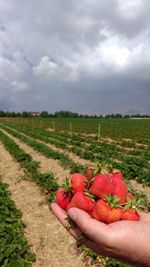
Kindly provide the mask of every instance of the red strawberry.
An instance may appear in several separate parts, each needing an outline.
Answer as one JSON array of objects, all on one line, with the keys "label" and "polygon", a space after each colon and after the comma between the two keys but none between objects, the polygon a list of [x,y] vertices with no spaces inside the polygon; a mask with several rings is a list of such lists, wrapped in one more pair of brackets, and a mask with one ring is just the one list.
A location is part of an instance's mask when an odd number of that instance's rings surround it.
[{"label": "red strawberry", "polygon": [[113,193],[113,189],[114,189],[110,178],[109,175],[100,173],[100,174],[97,175],[94,179],[91,187],[90,188],[90,192],[97,197],[102,198],[106,197],[107,196],[112,193]]},{"label": "red strawberry", "polygon": [[72,198],[71,201],[71,207],[75,207],[79,208],[88,212],[92,211],[94,207],[94,202],[84,193],[80,191],[81,192],[76,192]]},{"label": "red strawberry", "polygon": [[101,163],[98,161],[95,162],[91,164],[91,165],[87,167],[86,173],[86,177],[89,179],[93,178],[95,176],[99,173],[108,174],[109,170],[109,165],[105,163]]},{"label": "red strawberry", "polygon": [[121,180],[123,180],[123,177],[121,172],[117,169],[113,168],[112,173],[112,177],[111,175],[113,181],[113,178],[117,178]]},{"label": "red strawberry", "polygon": [[120,199],[119,203],[122,204],[124,204],[126,202],[126,198],[127,196],[128,190],[127,186],[124,181],[117,178],[113,178],[112,181],[113,187],[114,185],[114,190],[113,195],[119,198],[120,198]]},{"label": "red strawberry", "polygon": [[99,200],[95,203],[93,214],[93,216],[96,220],[98,218],[99,221],[106,223],[110,223],[115,222],[120,220],[122,213],[122,209],[117,207],[112,207],[105,201],[101,199]]},{"label": "red strawberry", "polygon": [[79,173],[74,173],[74,175],[73,173],[71,177],[72,191],[73,193],[81,191],[83,192],[86,186],[87,178],[83,175]]},{"label": "red strawberry", "polygon": [[121,218],[122,220],[126,220],[137,221],[140,219],[140,215],[138,214],[136,210],[132,209],[128,209],[130,210],[123,211]]},{"label": "red strawberry", "polygon": [[90,179],[93,177],[92,170],[93,172],[93,167],[92,166],[88,166],[86,172],[86,176],[89,180]]},{"label": "red strawberry", "polygon": [[67,207],[71,200],[71,198],[69,194],[67,193],[62,189],[58,189],[56,192],[56,202],[61,208],[66,210]]},{"label": "red strawberry", "polygon": [[99,216],[97,214],[95,207],[94,207],[93,211],[90,213],[91,217],[92,217],[97,220],[99,220]]}]

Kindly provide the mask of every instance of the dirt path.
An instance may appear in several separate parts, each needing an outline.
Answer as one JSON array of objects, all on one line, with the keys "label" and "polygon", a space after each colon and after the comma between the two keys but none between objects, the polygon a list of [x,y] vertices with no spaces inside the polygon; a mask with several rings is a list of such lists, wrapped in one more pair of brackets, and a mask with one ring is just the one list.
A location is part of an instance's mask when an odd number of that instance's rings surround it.
[{"label": "dirt path", "polygon": [[33,182],[19,179],[24,175],[23,170],[20,169],[20,165],[14,160],[12,158],[9,153],[5,150],[4,146],[0,142],[0,173],[2,180],[7,183],[12,194],[12,198],[15,202],[18,209],[20,209],[23,213],[22,219],[26,224],[27,226],[25,230],[25,233],[31,245],[37,256],[37,261],[33,265],[33,267],[59,267],[63,266],[67,267],[74,266],[80,267],[85,267],[85,265],[82,261],[82,254],[78,255],[77,252],[75,241],[66,231],[60,224],[49,209],[45,196],[41,192],[38,186]]}]

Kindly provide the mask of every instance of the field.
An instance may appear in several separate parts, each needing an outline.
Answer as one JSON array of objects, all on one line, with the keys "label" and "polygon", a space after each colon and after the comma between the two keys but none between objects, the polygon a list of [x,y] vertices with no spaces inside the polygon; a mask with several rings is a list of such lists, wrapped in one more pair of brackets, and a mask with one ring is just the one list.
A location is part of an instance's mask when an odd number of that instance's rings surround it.
[{"label": "field", "polygon": [[[3,232],[3,236],[6,239],[3,245],[5,252],[9,242],[10,248],[3,258],[0,251],[0,266],[14,266],[57,267],[62,266],[66,267],[75,266],[81,267],[90,266],[129,266],[107,258],[99,257],[84,247],[78,246],[73,238],[62,227],[49,209],[50,202],[53,201],[55,192],[65,177],[69,177],[72,172],[85,172],[87,164],[96,160],[108,162],[122,171],[124,176],[132,191],[142,198],[144,209],[149,211],[150,189],[150,119],[144,119],[137,120],[129,119],[77,119],[47,118],[43,119],[39,118],[0,118],[0,174],[2,186],[3,187],[3,183],[9,184],[9,188],[2,188],[7,192],[8,189],[16,209],[18,225],[25,223],[26,227],[21,228],[22,239],[27,241],[16,243],[13,238],[8,240]],[[8,224],[7,217],[4,220],[4,225]],[[4,212],[9,207],[3,207]],[[13,249],[13,258],[12,253],[11,249]],[[16,228],[12,225],[12,229]]]}]

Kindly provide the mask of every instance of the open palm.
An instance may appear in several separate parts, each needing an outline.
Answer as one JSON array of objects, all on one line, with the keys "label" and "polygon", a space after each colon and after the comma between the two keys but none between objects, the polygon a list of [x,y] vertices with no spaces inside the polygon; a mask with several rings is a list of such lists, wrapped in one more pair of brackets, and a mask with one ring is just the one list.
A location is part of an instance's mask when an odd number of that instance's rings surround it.
[{"label": "open palm", "polygon": [[[51,206],[52,211],[59,220],[63,225],[70,233],[73,236],[78,240],[93,250],[98,254],[130,262],[131,263],[136,264],[136,266],[150,266],[150,214],[141,213],[141,217],[140,221],[127,221],[123,220],[107,225],[94,219],[90,217],[90,215],[82,210],[77,208],[73,208],[69,209],[68,214],[55,203],[54,202]],[[68,228],[66,219],[67,215],[75,222],[76,226]]]}]

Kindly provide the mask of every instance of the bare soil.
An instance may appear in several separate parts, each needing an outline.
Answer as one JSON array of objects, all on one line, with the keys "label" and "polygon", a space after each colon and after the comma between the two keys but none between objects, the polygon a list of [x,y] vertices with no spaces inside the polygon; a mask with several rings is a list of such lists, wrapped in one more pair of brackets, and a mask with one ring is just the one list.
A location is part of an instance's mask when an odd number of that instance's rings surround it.
[{"label": "bare soil", "polygon": [[144,184],[139,184],[137,181],[133,180],[131,180],[131,184],[140,192],[145,192],[148,199],[150,202],[150,187],[146,186],[142,185]]}]

